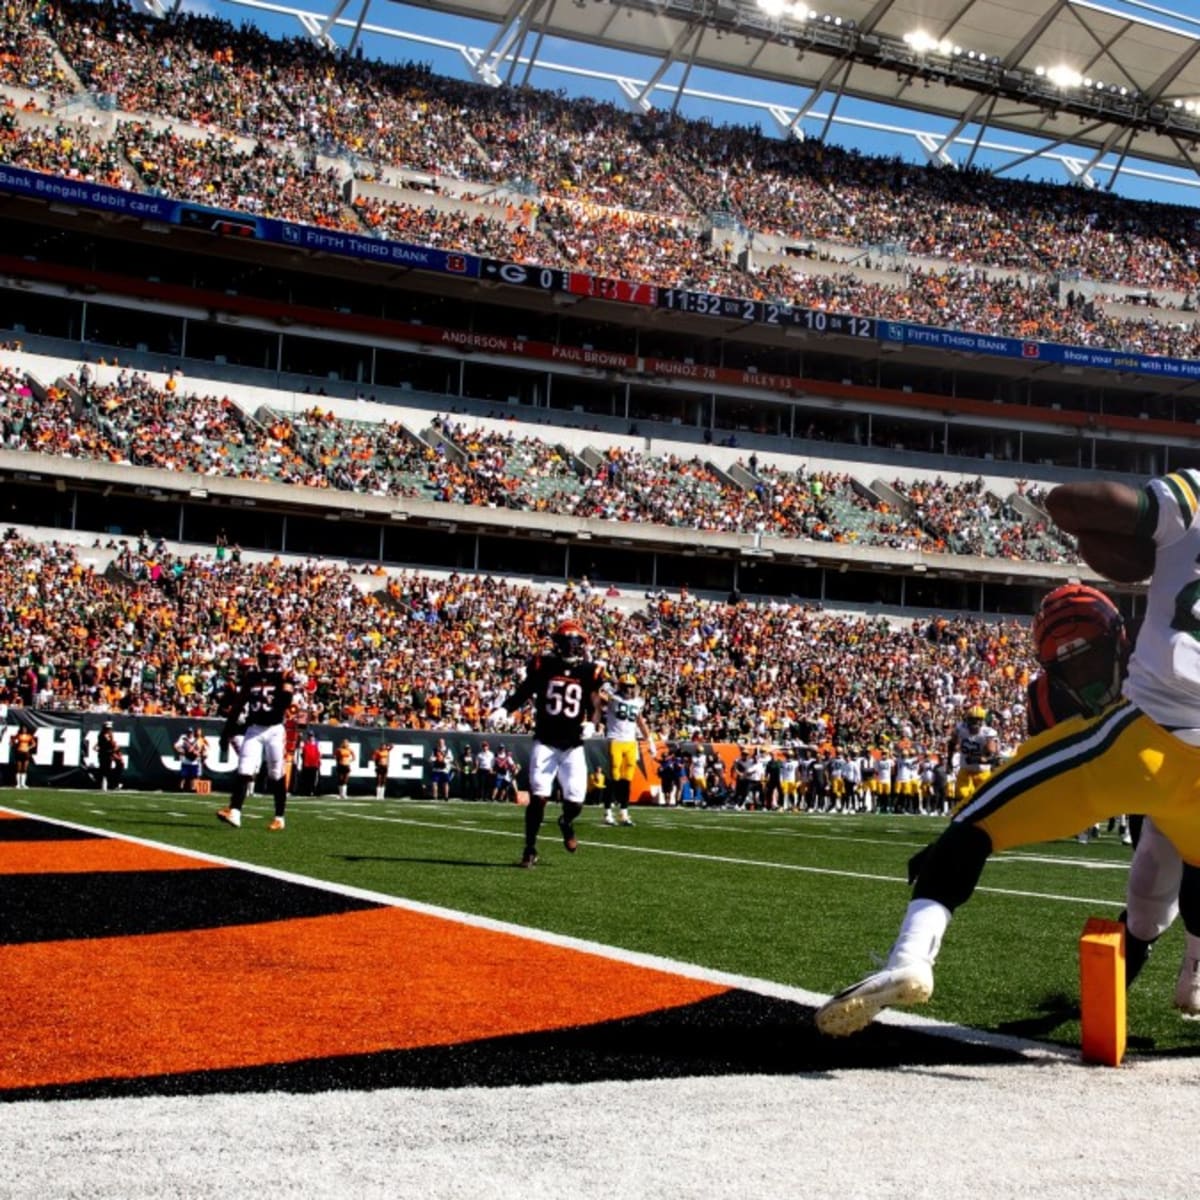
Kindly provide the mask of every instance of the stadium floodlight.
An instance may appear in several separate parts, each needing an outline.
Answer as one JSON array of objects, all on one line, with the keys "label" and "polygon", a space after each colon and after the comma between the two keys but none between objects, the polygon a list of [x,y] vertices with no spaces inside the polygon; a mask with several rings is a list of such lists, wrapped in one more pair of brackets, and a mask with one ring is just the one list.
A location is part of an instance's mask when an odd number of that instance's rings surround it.
[{"label": "stadium floodlight", "polygon": [[1061,89],[1065,90],[1079,87],[1083,81],[1083,77],[1078,72],[1064,64],[1060,64],[1049,68],[1045,72],[1045,77],[1048,81]]},{"label": "stadium floodlight", "polygon": [[792,9],[791,3],[787,0],[756,0],[757,7],[768,16],[776,19],[782,17]]},{"label": "stadium floodlight", "polygon": [[939,40],[922,30],[915,30],[903,35],[903,42],[917,54],[923,54],[938,50]]}]

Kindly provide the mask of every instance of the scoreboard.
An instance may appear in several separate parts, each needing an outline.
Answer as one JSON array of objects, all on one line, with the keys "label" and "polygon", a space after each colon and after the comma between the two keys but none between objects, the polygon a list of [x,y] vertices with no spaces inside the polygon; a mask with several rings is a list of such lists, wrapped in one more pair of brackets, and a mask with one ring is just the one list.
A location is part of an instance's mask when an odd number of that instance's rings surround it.
[{"label": "scoreboard", "polygon": [[547,292],[555,292],[634,304],[692,315],[706,316],[783,328],[796,328],[816,333],[874,340],[878,332],[876,318],[792,306],[781,302],[757,300],[606,278],[560,268],[518,264],[491,259],[481,259],[479,274],[481,279]]}]

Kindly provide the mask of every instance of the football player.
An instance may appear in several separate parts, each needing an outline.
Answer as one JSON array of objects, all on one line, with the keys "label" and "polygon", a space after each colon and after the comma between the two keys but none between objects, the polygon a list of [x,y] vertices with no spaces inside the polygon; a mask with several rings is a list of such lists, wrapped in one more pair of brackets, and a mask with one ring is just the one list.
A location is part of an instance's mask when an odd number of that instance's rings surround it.
[{"label": "football player", "polygon": [[265,762],[274,800],[274,817],[268,826],[269,831],[282,831],[285,827],[285,815],[287,796],[285,719],[293,703],[295,688],[291,673],[284,669],[282,649],[274,642],[266,642],[259,651],[257,666],[244,672],[237,696],[230,709],[221,737],[222,749],[232,744],[243,719],[245,727],[238,756],[238,765],[229,806],[217,811],[218,819],[240,829],[243,807],[249,786]]},{"label": "football player", "polygon": [[[972,896],[984,864],[991,853],[1066,836],[1124,811],[1143,812],[1187,864],[1200,865],[1200,670],[1200,470],[1182,470],[1137,489],[1116,482],[1064,484],[1046,496],[1047,511],[1063,531],[1077,538],[1080,555],[1097,571],[1118,582],[1133,582],[1150,575],[1146,612],[1119,696],[1095,715],[1070,717],[1024,743],[1012,760],[992,776],[959,811],[919,865],[912,897],[885,967],[836,995],[817,1012],[817,1026],[828,1035],[847,1035],[865,1027],[884,1006],[922,1004],[934,992],[933,968],[953,911]],[[1191,933],[1199,872],[1187,872],[1180,897],[1189,929],[1184,961],[1176,984],[1175,1003],[1186,1015],[1200,1015],[1200,933]]]},{"label": "football player", "polygon": [[562,788],[562,814],[557,821],[566,851],[574,854],[578,844],[573,825],[586,799],[588,773],[583,745],[583,731],[585,722],[600,722],[604,669],[588,659],[587,635],[576,620],[563,620],[552,635],[553,652],[536,654],[527,661],[524,678],[492,715],[493,724],[506,723],[509,717],[530,701],[534,704],[535,724],[529,769],[530,801],[525,811],[525,844],[520,865],[532,869],[538,861],[537,838],[555,780]]},{"label": "football player", "polygon": [[[1070,584],[1057,589],[1044,600],[1034,624],[1034,637],[1041,670],[1029,686],[1029,733],[1037,733],[1074,714],[1094,715],[1117,699],[1127,666],[1130,647],[1125,625],[1117,609],[1103,593],[1084,585]],[[1179,915],[1181,893],[1185,903],[1184,922],[1189,932],[1200,932],[1200,881],[1195,867],[1185,865],[1176,849],[1148,818],[1133,817],[1135,850],[1127,888],[1127,907],[1119,918],[1126,926],[1126,986],[1130,986],[1140,973],[1153,945]],[[1186,957],[1176,986],[1175,1005],[1187,1019],[1200,1018],[1196,1001],[1200,988]]]},{"label": "football player", "polygon": [[974,704],[967,709],[963,721],[958,723],[948,742],[947,761],[953,763],[957,751],[958,767],[955,779],[955,808],[961,808],[990,776],[992,767],[999,757],[998,732],[986,723],[987,711],[982,705]]},{"label": "football player", "polygon": [[1049,593],[1041,603],[1031,631],[1040,670],[1029,683],[1027,693],[1028,735],[1035,735],[1074,715],[1095,716],[1118,698],[1127,663],[1129,647],[1123,619],[1111,600],[1097,589],[1081,584],[1066,584]]},{"label": "football player", "polygon": [[[616,694],[605,693],[603,697],[605,732],[610,741],[610,785],[606,793],[604,824],[633,826],[629,811],[631,787],[638,761],[637,737],[648,742],[651,756],[658,755],[655,741],[644,716],[644,698],[640,696],[637,676],[627,672],[618,677]],[[620,813],[619,823],[613,816],[614,806]]]},{"label": "football player", "polygon": [[[229,733],[227,737],[224,732],[221,739],[222,750],[226,744],[240,757],[245,728],[245,713],[238,705],[242,687],[249,673],[256,668],[256,659],[250,656],[243,656],[238,662],[236,679],[231,675],[227,677],[216,699],[216,714],[226,722],[224,729]],[[246,794],[253,795],[253,780]]]},{"label": "football player", "polygon": [[[1072,715],[1094,716],[1118,697],[1127,665],[1129,646],[1123,620],[1115,606],[1101,591],[1079,583],[1058,587],[1043,599],[1031,631],[1040,668],[1026,689],[1027,734],[1036,735]],[[1077,841],[1088,842],[1091,830],[1080,832]]]}]

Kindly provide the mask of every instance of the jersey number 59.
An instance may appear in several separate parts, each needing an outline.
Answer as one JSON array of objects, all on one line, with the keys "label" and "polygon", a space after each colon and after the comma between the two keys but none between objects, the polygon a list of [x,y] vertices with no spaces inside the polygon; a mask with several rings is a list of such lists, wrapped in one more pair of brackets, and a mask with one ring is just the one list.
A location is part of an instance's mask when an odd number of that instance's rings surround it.
[{"label": "jersey number 59", "polygon": [[564,716],[568,718],[578,717],[582,707],[583,688],[578,681],[568,678],[554,678],[547,684],[544,701],[544,711],[551,716]]}]

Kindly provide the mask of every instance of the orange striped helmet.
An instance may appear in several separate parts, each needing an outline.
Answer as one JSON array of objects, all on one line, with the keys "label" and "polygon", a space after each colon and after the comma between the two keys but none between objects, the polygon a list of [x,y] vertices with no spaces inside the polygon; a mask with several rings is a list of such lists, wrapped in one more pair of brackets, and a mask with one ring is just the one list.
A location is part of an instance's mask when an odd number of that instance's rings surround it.
[{"label": "orange striped helmet", "polygon": [[261,647],[258,657],[260,668],[264,670],[275,670],[282,666],[283,652],[281,648],[276,642],[268,641]]},{"label": "orange striped helmet", "polygon": [[567,662],[581,661],[585,656],[587,641],[586,633],[580,624],[572,619],[566,619],[560,623],[552,636],[552,641],[557,652]]},{"label": "orange striped helmet", "polygon": [[1083,584],[1067,584],[1055,589],[1044,598],[1033,623],[1033,635],[1037,659],[1045,668],[1059,664],[1100,643],[1109,642],[1114,653],[1124,653],[1126,638],[1123,619],[1113,602],[1099,590]]}]

